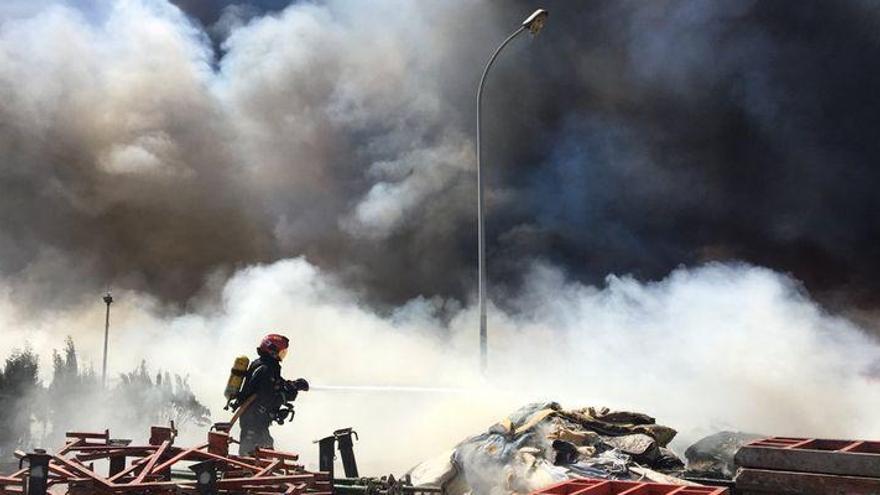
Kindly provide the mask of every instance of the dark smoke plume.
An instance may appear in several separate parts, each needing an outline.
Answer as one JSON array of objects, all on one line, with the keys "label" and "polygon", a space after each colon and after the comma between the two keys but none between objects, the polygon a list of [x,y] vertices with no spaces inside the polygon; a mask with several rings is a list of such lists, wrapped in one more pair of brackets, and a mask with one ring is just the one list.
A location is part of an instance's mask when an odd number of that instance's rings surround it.
[{"label": "dark smoke plume", "polygon": [[[335,273],[376,305],[398,303],[420,294],[469,298],[475,279],[474,90],[490,50],[536,6],[531,2],[281,2],[131,0],[126,2],[12,2],[0,9],[0,268],[28,297],[51,288],[54,301],[110,284],[145,290],[182,305],[210,279],[244,264],[300,255]],[[544,2],[552,17],[538,39],[520,38],[507,49],[493,70],[485,96],[485,152],[488,181],[490,277],[497,300],[517,288],[524,265],[539,257],[559,264],[580,280],[597,283],[610,271],[657,279],[676,267],[716,259],[740,259],[792,273],[827,302],[873,308],[880,285],[880,202],[877,198],[880,118],[879,7],[864,1],[659,1]]]}]

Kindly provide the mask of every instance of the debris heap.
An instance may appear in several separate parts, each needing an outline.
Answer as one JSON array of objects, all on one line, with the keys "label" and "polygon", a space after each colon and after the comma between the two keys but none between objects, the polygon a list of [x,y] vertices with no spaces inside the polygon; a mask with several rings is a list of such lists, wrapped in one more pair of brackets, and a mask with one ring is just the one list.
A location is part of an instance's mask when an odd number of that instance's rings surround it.
[{"label": "debris heap", "polygon": [[483,433],[464,440],[453,451],[419,465],[410,472],[414,484],[442,485],[448,495],[471,493],[527,493],[567,479],[583,477],[622,480],[642,480],[683,485],[693,484],[677,477],[684,471],[684,464],[667,446],[677,433],[674,429],[656,423],[655,419],[646,414],[589,407],[575,410],[564,410],[557,402],[529,404]]},{"label": "debris heap", "polygon": [[[333,491],[328,474],[308,472],[298,462],[298,454],[268,449],[257,449],[252,458],[229,454],[229,446],[233,441],[227,431],[209,431],[206,443],[190,447],[175,446],[176,431],[173,424],[169,427],[152,427],[148,445],[132,445],[130,440],[112,439],[108,430],[101,433],[69,432],[64,446],[54,454],[39,450],[31,453],[15,452],[25,466],[8,476],[0,476],[0,494],[66,493],[70,495],[103,494],[146,494],[155,495],[188,494],[245,494],[332,495]],[[109,465],[107,475],[100,474],[94,465],[94,461],[104,461]]]}]

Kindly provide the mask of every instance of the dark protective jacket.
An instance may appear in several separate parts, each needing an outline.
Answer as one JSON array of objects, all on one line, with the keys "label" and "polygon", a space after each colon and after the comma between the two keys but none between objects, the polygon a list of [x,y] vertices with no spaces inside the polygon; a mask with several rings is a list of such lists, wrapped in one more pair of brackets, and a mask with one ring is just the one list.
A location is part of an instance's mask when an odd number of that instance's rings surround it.
[{"label": "dark protective jacket", "polygon": [[285,402],[284,392],[285,382],[281,375],[281,366],[279,361],[266,353],[259,352],[260,357],[252,362],[249,368],[239,396],[239,404],[256,394],[256,400],[242,414],[241,420],[243,425],[268,427],[278,410]]},{"label": "dark protective jacket", "polygon": [[289,381],[282,378],[280,362],[274,357],[258,349],[259,358],[251,364],[245,376],[245,380],[237,399],[238,404],[242,404],[252,396],[256,397],[254,401],[241,415],[241,433],[239,451],[241,455],[251,455],[257,447],[273,448],[274,441],[269,433],[269,427],[273,420],[277,420],[280,424],[292,416],[292,408],[284,404],[294,401],[300,390],[309,390],[309,383],[304,379]]}]

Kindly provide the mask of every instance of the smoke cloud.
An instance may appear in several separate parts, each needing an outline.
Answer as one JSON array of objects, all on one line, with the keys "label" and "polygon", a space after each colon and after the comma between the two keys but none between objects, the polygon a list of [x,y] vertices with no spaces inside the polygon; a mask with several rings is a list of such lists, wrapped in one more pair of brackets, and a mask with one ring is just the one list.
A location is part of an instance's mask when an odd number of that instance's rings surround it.
[{"label": "smoke cloud", "polygon": [[[54,305],[79,301],[80,294],[109,286],[147,292],[178,308],[244,265],[303,255],[386,310],[419,295],[466,300],[473,289],[475,213],[473,127],[475,82],[489,52],[532,6],[469,1],[414,5],[392,1],[256,2],[138,0],[87,2],[45,0],[41,2],[6,2],[0,13],[0,152],[0,272],[17,281],[21,301]],[[553,19],[538,39],[516,39],[492,72],[485,98],[490,268],[493,296],[502,306],[519,288],[525,268],[537,258],[548,260],[582,283],[596,283],[613,271],[657,280],[682,263],[690,266],[709,260],[743,260],[792,273],[831,308],[872,310],[878,287],[876,168],[877,69],[876,8],[864,2],[787,3],[682,1],[550,3]]]},{"label": "smoke cloud", "polygon": [[[535,6],[528,2],[233,2],[204,0],[13,1],[0,8],[0,351],[24,344],[50,350],[72,334],[88,362],[97,363],[103,308],[95,295],[110,286],[115,293],[110,369],[130,370],[143,358],[158,368],[189,373],[192,386],[217,414],[221,390],[231,359],[251,349],[266,330],[287,331],[296,346],[285,371],[320,384],[475,386],[475,264],[474,93],[480,70],[493,47]],[[365,471],[405,469],[530,400],[554,399],[573,406],[597,404],[645,410],[683,431],[682,442],[723,427],[790,435],[876,437],[878,345],[860,327],[820,308],[873,314],[878,290],[878,92],[878,7],[865,2],[662,1],[545,2],[552,16],[540,38],[517,38],[492,70],[484,103],[492,347],[492,379],[465,396],[310,393],[301,398],[296,422],[277,434],[284,447],[314,455],[310,441],[341,425],[360,430]]]},{"label": "smoke cloud", "polygon": [[[291,335],[293,348],[282,369],[287,378],[305,376],[315,385],[377,385],[464,388],[461,393],[342,392],[316,390],[299,395],[294,423],[272,430],[280,446],[301,453],[307,463],[316,463],[317,451],[311,442],[339,427],[353,426],[363,438],[357,447],[364,473],[401,472],[484,429],[528,401],[556,400],[568,406],[605,405],[648,412],[681,432],[675,446],[679,451],[701,436],[725,428],[780,435],[856,438],[880,437],[877,418],[880,345],[856,325],[823,312],[792,278],[750,265],[710,264],[694,269],[678,269],[661,281],[643,284],[630,277],[609,277],[602,287],[587,286],[566,277],[558,268],[541,264],[531,267],[514,313],[495,308],[490,313],[490,372],[488,380],[481,379],[477,365],[476,307],[449,309],[444,299],[414,299],[383,317],[364,306],[355,294],[300,257],[240,270],[222,288],[221,306],[180,316],[162,316],[153,297],[135,293],[119,294],[113,310],[109,365],[111,372],[128,371],[144,358],[153,367],[187,372],[193,391],[214,413],[215,422],[224,419],[222,390],[234,356],[250,353],[267,329]],[[97,304],[53,315],[46,321],[33,320],[11,311],[5,298],[0,323],[9,333],[0,351],[27,339],[38,349],[74,334],[85,362],[100,363],[102,308]],[[147,430],[132,426],[132,430],[113,434],[141,438]],[[83,427],[102,428],[91,415],[80,418]],[[189,430],[187,439],[201,438],[205,431]]]}]

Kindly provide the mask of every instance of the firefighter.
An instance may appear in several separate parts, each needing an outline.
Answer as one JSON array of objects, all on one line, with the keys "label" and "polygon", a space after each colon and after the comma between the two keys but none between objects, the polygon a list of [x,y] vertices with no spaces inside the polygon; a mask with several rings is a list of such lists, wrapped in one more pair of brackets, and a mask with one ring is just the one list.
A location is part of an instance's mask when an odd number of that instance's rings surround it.
[{"label": "firefighter", "polygon": [[238,397],[239,404],[245,403],[252,395],[257,397],[242,413],[240,419],[241,431],[239,455],[252,455],[256,447],[274,448],[274,441],[269,432],[269,427],[273,420],[281,424],[293,413],[291,403],[299,391],[308,391],[309,385],[305,379],[301,378],[291,381],[285,380],[281,375],[281,364],[289,350],[289,338],[278,334],[269,334],[263,338],[257,350],[259,357],[251,363],[245,376],[244,383]]}]

